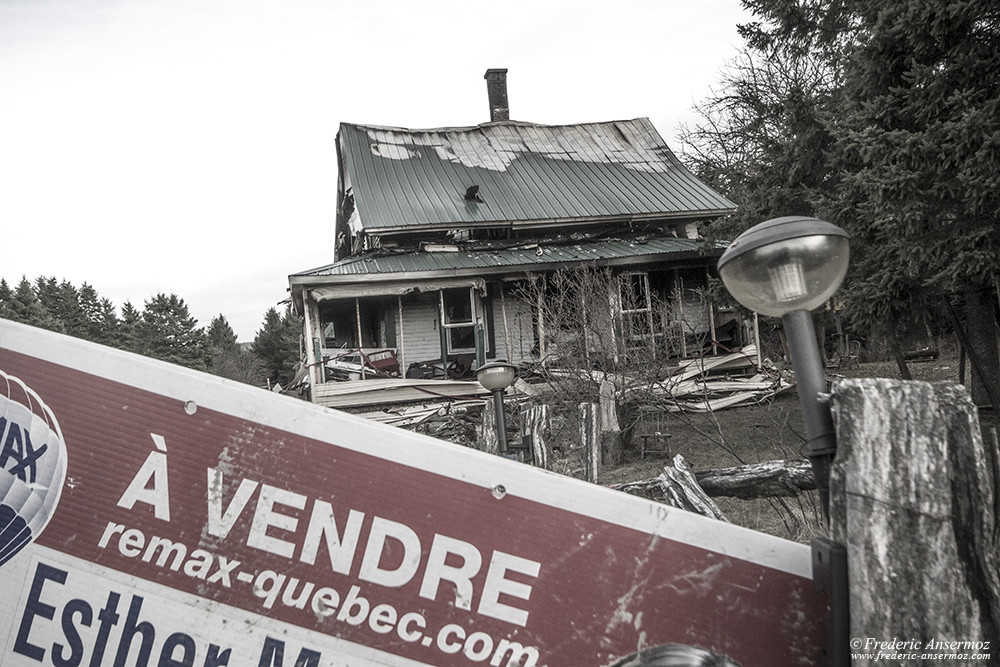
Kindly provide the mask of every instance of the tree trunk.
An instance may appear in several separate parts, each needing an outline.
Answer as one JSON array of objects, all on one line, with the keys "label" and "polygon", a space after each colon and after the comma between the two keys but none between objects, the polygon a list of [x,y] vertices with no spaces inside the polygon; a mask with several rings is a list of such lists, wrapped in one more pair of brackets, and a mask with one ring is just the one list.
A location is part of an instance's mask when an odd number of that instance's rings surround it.
[{"label": "tree trunk", "polygon": [[998,349],[997,322],[992,289],[966,289],[965,299],[966,339],[968,343],[970,361],[972,362],[971,387],[972,400],[978,406],[993,405],[995,409],[1000,407],[1000,353]]},{"label": "tree trunk", "polygon": [[[777,460],[718,469],[701,470],[693,472],[694,477],[703,492],[710,497],[726,496],[747,499],[770,497],[791,497],[803,492],[817,489],[811,463],[804,459],[794,460]],[[615,485],[618,490],[656,500],[662,500],[660,479],[647,479]]]}]

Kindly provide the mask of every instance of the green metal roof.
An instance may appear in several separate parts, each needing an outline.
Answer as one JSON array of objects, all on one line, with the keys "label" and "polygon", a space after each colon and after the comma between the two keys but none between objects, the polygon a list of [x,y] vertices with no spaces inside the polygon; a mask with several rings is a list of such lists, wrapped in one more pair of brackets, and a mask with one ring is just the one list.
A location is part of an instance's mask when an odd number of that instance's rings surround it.
[{"label": "green metal roof", "polygon": [[[648,238],[591,240],[585,242],[556,245],[539,244],[527,246],[486,250],[424,251],[394,254],[378,251],[350,257],[335,263],[289,276],[291,284],[318,283],[329,277],[338,283],[349,283],[355,280],[398,280],[402,278],[417,280],[431,276],[472,274],[486,276],[556,268],[560,266],[593,262],[599,264],[637,264],[647,262],[675,262],[689,258],[699,257],[704,245],[702,241],[668,236]],[[719,246],[714,252],[721,253],[725,246]]]},{"label": "green metal roof", "polygon": [[[370,233],[427,229],[445,229],[497,225],[528,225],[557,221],[655,219],[659,218],[696,219],[732,213],[737,206],[704,184],[682,166],[647,118],[556,127],[511,121],[494,122],[473,127],[420,130],[341,124],[338,139],[344,182],[355,202],[358,225]],[[466,200],[466,190],[478,185],[480,202]]]}]

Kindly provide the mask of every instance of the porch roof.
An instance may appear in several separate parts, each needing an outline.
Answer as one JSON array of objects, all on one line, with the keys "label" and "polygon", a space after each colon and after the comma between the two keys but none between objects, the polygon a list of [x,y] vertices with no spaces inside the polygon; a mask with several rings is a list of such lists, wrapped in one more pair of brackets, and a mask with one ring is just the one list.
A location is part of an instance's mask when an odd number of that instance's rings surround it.
[{"label": "porch roof", "polygon": [[556,126],[512,121],[493,122],[477,126],[421,130],[341,123],[337,145],[342,163],[342,186],[354,196],[358,226],[372,234],[406,231],[503,226],[534,226],[571,221],[620,221],[652,219],[698,220],[732,213],[737,206],[699,180],[682,165],[647,118]]},{"label": "porch roof", "polygon": [[593,263],[602,266],[636,265],[663,262],[674,263],[706,256],[717,256],[725,249],[724,243],[707,250],[704,241],[668,236],[602,239],[566,244],[547,244],[542,242],[507,248],[438,250],[397,253],[378,251],[350,257],[332,264],[291,275],[288,282],[293,285],[394,281],[461,276],[479,276],[527,273]]}]

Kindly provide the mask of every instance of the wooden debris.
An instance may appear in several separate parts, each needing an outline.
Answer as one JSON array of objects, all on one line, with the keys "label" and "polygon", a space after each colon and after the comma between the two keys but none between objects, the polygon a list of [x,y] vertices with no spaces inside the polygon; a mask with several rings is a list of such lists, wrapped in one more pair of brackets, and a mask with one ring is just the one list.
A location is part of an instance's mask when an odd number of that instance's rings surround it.
[{"label": "wooden debris", "polygon": [[816,485],[811,464],[805,459],[799,460],[778,460],[740,466],[696,472],[695,476],[702,488],[710,497],[727,496],[747,499],[765,497],[793,497],[804,491],[814,490]]},{"label": "wooden debris", "polygon": [[327,407],[346,408],[426,401],[435,397],[450,400],[490,395],[478,382],[471,381],[421,379],[408,378],[404,379],[374,379],[350,382],[330,382],[316,385],[313,389],[313,402]]},{"label": "wooden debris", "polygon": [[[746,499],[768,497],[790,497],[816,488],[811,465],[806,459],[796,460],[778,460],[733,467],[692,472],[694,479],[704,493],[711,497],[728,496]],[[615,489],[653,499],[663,500],[661,479],[641,480],[614,485]]]},{"label": "wooden debris", "polygon": [[720,509],[709,497],[700,486],[689,465],[684,460],[682,455],[676,455],[673,461],[673,466],[666,466],[661,474],[655,481],[662,493],[662,501],[672,506],[723,521],[728,521]]}]

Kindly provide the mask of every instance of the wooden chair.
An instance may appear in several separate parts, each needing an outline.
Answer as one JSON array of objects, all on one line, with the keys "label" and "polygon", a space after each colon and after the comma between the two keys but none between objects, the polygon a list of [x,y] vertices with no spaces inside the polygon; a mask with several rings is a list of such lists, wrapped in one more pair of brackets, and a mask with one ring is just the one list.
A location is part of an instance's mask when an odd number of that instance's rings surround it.
[{"label": "wooden chair", "polygon": [[672,454],[669,441],[671,434],[666,431],[666,411],[658,408],[645,408],[640,411],[642,415],[642,425],[649,431],[638,434],[640,441],[640,456],[643,460],[648,453],[666,454],[669,458]]}]

